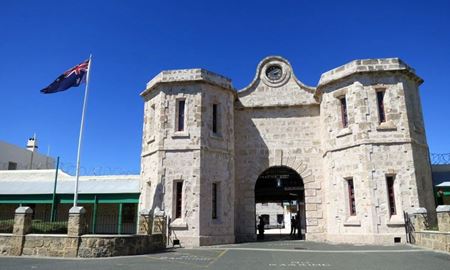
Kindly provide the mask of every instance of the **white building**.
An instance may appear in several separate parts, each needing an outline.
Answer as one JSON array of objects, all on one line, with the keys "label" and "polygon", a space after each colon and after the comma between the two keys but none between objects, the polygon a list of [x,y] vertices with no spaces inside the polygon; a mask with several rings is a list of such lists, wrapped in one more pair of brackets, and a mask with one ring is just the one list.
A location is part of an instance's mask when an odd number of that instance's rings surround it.
[{"label": "white building", "polygon": [[22,148],[18,146],[1,141],[0,142],[0,170],[18,170],[41,169],[51,169],[55,168],[55,162],[54,158],[38,153],[38,148],[37,141],[33,138],[28,139],[27,148]]}]

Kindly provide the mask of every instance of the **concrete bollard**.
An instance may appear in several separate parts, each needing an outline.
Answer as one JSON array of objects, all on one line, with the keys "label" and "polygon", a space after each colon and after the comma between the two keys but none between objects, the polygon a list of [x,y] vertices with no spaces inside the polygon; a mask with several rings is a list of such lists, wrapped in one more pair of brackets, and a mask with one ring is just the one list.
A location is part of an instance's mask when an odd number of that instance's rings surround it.
[{"label": "concrete bollard", "polygon": [[436,209],[437,214],[438,226],[440,232],[450,232],[450,205],[439,205]]}]

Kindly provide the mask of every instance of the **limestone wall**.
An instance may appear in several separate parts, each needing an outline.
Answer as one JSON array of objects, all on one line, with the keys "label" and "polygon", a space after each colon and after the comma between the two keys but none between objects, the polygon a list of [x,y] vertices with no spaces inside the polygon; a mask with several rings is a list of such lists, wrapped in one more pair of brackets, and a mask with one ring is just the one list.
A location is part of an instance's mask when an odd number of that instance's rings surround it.
[{"label": "limestone wall", "polygon": [[322,204],[323,198],[322,187],[323,183],[322,168],[322,161],[320,147],[320,131],[319,110],[318,106],[298,106],[294,107],[278,107],[238,109],[235,113],[235,126],[236,146],[235,150],[236,178],[235,188],[236,192],[236,215],[235,224],[238,241],[252,240],[255,236],[255,203],[254,199],[255,185],[259,175],[265,170],[272,166],[287,166],[297,171],[302,178],[305,186],[305,193],[307,229],[310,239],[316,234],[322,234],[325,223]]},{"label": "limestone wall", "polygon": [[19,255],[36,256],[67,257],[104,257],[124,255],[131,255],[148,253],[152,251],[165,249],[166,244],[165,235],[161,234],[146,235],[85,235],[87,229],[85,216],[86,210],[82,207],[77,206],[71,208],[69,212],[68,229],[68,234],[30,234],[32,222],[32,216],[33,212],[30,207],[20,207],[16,209],[14,224],[14,229],[12,234],[0,234],[0,255],[21,256]]},{"label": "limestone wall", "polygon": [[415,244],[426,248],[448,252],[450,252],[450,205],[440,205],[432,212],[437,214],[436,226],[429,223],[429,212],[424,208],[418,208],[409,215],[411,222],[410,226],[411,230],[410,236],[412,244]]},{"label": "limestone wall", "polygon": [[[162,72],[149,83],[147,89],[142,94],[145,101],[145,111],[143,133],[141,200],[140,209],[154,209],[158,208],[164,211],[171,221],[169,225],[172,239],[179,239],[183,246],[199,246],[202,234],[200,227],[204,230],[206,242],[215,243],[231,242],[234,240],[232,223],[233,209],[226,200],[234,196],[233,189],[230,188],[234,174],[233,161],[232,157],[234,149],[233,122],[233,109],[234,93],[230,88],[230,82],[225,78],[210,72],[194,69]],[[211,222],[211,188],[212,182],[220,182],[223,193],[221,203],[223,216],[232,218],[222,220],[220,224]],[[179,100],[185,100],[185,122],[183,131],[177,131],[177,104]],[[178,182],[183,182],[182,195],[182,213],[180,218],[176,217],[176,186]],[[217,104],[219,109],[218,125],[220,131],[216,134],[212,134],[212,103]],[[223,239],[216,237],[209,239],[210,234],[221,235]]]},{"label": "limestone wall", "polygon": [[428,231],[419,231],[421,232],[416,232],[414,233],[415,239],[415,244],[430,249],[443,251],[450,252],[450,232]]},{"label": "limestone wall", "polygon": [[[327,79],[325,74],[323,82],[330,83],[320,85],[318,90],[322,94],[321,99],[322,143],[325,160],[324,172],[329,180],[327,186],[328,224],[327,231],[329,240],[342,242],[393,243],[394,237],[400,237],[402,242],[405,242],[402,213],[416,207],[428,205],[430,203],[419,199],[421,192],[432,192],[430,186],[424,187],[422,183],[427,183],[430,170],[427,155],[423,155],[427,150],[425,137],[419,139],[423,144],[418,149],[417,140],[411,136],[413,117],[422,117],[420,112],[412,112],[411,99],[417,99],[417,81],[415,75],[391,72],[370,72],[370,62],[366,67],[362,61],[355,66],[364,67],[363,73],[347,73],[343,76],[334,75]],[[396,214],[391,216],[389,210],[386,176],[393,176],[396,207]],[[346,179],[353,178],[355,192],[356,216],[349,216],[349,205]],[[380,124],[376,92],[385,90],[384,103],[386,121]],[[347,104],[348,126],[343,128],[340,100],[345,95]],[[389,70],[395,69],[392,65]],[[411,85],[416,85],[411,90]]]},{"label": "limestone wall", "polygon": [[[257,68],[255,77],[249,86],[239,91],[239,103],[244,107],[258,107],[283,106],[292,106],[301,105],[318,104],[317,100],[314,97],[315,88],[304,85],[296,78],[291,66],[287,60],[280,57],[268,57],[262,60]],[[279,66],[281,69],[281,74],[279,79],[271,80],[267,77],[267,69],[272,66]]]},{"label": "limestone wall", "polygon": [[165,244],[163,240],[163,236],[160,234],[158,235],[153,235],[145,236],[141,235],[125,236],[105,236],[97,235],[93,236],[87,235],[81,237],[78,253],[78,257],[107,257],[146,254],[159,250],[163,250],[165,248]]},{"label": "limestone wall", "polygon": [[[235,239],[234,234],[234,200],[235,196],[234,187],[234,102],[234,96],[232,92],[213,86],[208,86],[203,89],[201,124],[202,128],[201,149],[201,171],[200,222],[200,245],[206,245],[228,243],[233,243]],[[214,182],[217,186],[217,217],[213,219],[212,212],[212,187]],[[217,132],[213,133],[213,111],[212,107],[213,103],[218,105],[217,126]]]},{"label": "limestone wall", "polygon": [[66,243],[72,249],[71,241],[75,245],[77,244],[76,237],[69,237],[65,235],[27,235],[25,238],[22,255],[33,256],[43,256],[62,257],[66,256]]},{"label": "limestone wall", "polygon": [[[409,145],[360,145],[340,151],[330,153],[326,158],[326,163],[330,166],[325,170],[329,177],[329,181],[326,187],[327,192],[325,196],[328,207],[328,222],[327,231],[329,240],[337,242],[374,243],[394,243],[394,237],[400,237],[401,241],[405,242],[403,211],[418,204],[416,190],[411,182],[414,182],[414,172],[409,166],[412,162],[412,158],[398,153],[411,152]],[[386,175],[395,175],[394,187],[396,210],[396,215],[390,215],[386,179]],[[353,178],[356,208],[356,216],[350,215],[349,197],[347,179]]]},{"label": "limestone wall", "polygon": [[[78,241],[78,237],[69,237],[66,235],[42,235],[30,234],[25,236],[23,248],[19,255],[47,257],[72,257],[76,256],[81,257],[106,257],[145,254],[159,250],[165,249],[165,243],[162,235],[129,235],[125,236],[113,235],[82,235]],[[4,234],[0,234],[0,255],[12,255],[10,251],[11,245],[11,239],[15,236]]]},{"label": "limestone wall", "polygon": [[[256,207],[256,216],[265,215],[269,215],[269,222],[264,226],[269,227],[275,227],[277,226],[287,224],[285,225],[290,225],[289,213],[286,211],[288,215],[287,214],[287,219],[284,218],[285,210],[281,203],[269,203],[265,204],[261,203],[257,203],[255,207]],[[283,223],[279,224],[278,221],[278,215],[284,216],[283,217]],[[294,215],[293,213],[292,216]]]},{"label": "limestone wall", "polygon": [[8,255],[10,254],[11,244],[11,239],[12,235],[10,234],[0,234],[0,255]]}]

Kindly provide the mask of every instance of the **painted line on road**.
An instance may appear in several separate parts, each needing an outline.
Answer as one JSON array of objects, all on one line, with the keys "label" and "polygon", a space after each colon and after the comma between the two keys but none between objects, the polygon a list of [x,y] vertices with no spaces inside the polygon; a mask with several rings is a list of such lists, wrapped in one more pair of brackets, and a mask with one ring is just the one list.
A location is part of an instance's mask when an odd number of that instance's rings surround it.
[{"label": "painted line on road", "polygon": [[408,253],[423,252],[427,252],[429,251],[420,249],[402,250],[307,250],[285,249],[280,249],[258,248],[236,248],[232,247],[226,248],[214,248],[211,247],[207,248],[193,248],[191,249],[200,250],[205,250],[218,249],[229,250],[252,251],[260,251],[281,252],[285,252],[308,253]]},{"label": "painted line on road", "polygon": [[224,251],[220,252],[220,254],[211,261],[207,266],[208,267],[213,264],[226,253],[229,251],[227,250],[222,250]]}]

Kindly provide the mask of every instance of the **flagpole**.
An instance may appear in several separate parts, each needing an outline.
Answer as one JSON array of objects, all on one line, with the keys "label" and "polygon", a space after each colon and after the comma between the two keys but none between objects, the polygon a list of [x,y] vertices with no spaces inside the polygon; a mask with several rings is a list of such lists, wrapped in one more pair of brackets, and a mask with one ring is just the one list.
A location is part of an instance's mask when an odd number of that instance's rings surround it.
[{"label": "flagpole", "polygon": [[90,74],[90,69],[92,61],[92,53],[89,57],[88,70],[87,69],[86,84],[84,97],[80,128],[78,146],[77,156],[76,171],[76,177],[74,194],[74,198],[73,207],[77,206],[78,194],[79,175],[80,167],[80,161],[81,149],[83,134],[85,115],[85,109],[86,111],[88,93]]}]

